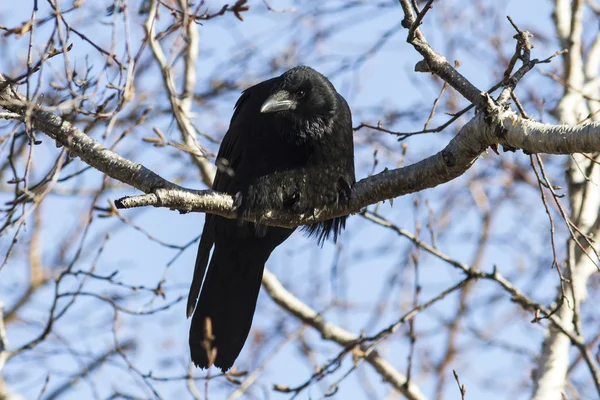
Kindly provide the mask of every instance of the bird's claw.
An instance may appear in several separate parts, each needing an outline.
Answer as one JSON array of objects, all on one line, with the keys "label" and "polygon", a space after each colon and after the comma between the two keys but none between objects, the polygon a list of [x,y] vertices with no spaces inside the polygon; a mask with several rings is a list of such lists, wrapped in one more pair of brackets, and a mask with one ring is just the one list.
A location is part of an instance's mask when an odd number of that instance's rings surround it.
[{"label": "bird's claw", "polygon": [[237,192],[234,196],[233,201],[233,209],[236,210],[240,208],[242,204],[243,196],[241,192]]}]

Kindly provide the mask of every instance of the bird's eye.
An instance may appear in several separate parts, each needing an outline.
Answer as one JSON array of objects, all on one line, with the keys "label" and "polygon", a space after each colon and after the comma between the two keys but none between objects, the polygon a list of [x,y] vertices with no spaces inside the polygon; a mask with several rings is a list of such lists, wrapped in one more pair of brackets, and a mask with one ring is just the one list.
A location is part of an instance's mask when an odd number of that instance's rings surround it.
[{"label": "bird's eye", "polygon": [[306,91],[300,90],[296,93],[297,98],[299,98],[299,99],[304,97],[306,93],[304,92]]}]

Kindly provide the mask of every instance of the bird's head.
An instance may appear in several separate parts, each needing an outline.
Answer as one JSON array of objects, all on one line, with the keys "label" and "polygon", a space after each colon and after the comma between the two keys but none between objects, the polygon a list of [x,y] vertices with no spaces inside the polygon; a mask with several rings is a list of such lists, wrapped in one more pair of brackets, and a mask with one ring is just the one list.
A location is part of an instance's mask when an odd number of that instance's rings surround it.
[{"label": "bird's head", "polygon": [[261,113],[273,113],[288,118],[309,121],[317,119],[326,120],[335,113],[337,105],[337,93],[329,80],[324,76],[310,67],[300,66],[289,70],[281,76],[279,82],[274,88],[270,96],[265,100],[260,109]]}]

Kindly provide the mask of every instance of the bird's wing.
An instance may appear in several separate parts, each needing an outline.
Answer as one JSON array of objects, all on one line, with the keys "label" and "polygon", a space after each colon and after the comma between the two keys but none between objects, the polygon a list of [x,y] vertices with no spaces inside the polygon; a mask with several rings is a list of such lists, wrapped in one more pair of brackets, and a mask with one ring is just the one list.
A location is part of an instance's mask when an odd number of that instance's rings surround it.
[{"label": "bird's wing", "polygon": [[[227,160],[226,168],[218,168],[215,177],[212,187],[213,190],[230,194],[235,195],[235,180],[229,171],[234,170],[241,160],[244,152],[244,146],[241,139],[243,134],[243,128],[242,124],[238,123],[245,113],[245,107],[247,108],[254,86],[244,91],[236,103],[234,113],[231,120],[229,128],[223,139],[218,152],[217,159]],[[194,310],[207,269],[210,252],[213,246],[215,238],[215,229],[219,221],[220,217],[210,214],[206,214],[204,226],[198,250],[194,272],[187,303],[187,315],[189,319]]]}]

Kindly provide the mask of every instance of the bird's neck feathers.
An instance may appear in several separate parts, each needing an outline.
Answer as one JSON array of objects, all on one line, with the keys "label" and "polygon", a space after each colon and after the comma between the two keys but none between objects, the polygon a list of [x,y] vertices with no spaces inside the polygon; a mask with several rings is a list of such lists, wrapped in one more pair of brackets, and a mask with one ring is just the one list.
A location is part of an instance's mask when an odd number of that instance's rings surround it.
[{"label": "bird's neck feathers", "polygon": [[302,143],[307,144],[314,141],[319,142],[332,133],[333,129],[333,118],[334,112],[333,111],[326,115],[322,114],[300,115],[289,112],[283,113],[278,117],[284,139],[297,143]]}]

